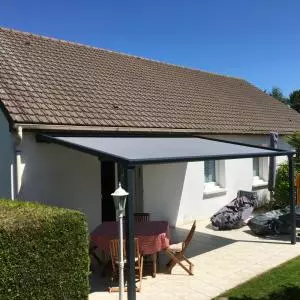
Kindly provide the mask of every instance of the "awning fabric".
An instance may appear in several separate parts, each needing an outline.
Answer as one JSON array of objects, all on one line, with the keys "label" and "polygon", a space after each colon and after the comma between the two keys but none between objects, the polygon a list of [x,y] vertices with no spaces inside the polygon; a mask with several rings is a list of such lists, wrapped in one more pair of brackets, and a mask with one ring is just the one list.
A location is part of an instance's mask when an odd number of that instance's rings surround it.
[{"label": "awning fabric", "polygon": [[238,158],[257,157],[278,156],[287,155],[294,152],[277,149],[273,150],[266,148],[204,138],[192,137],[101,137],[79,136],[55,136],[44,134],[39,136],[39,139],[42,140],[59,144],[108,159],[125,163],[129,165],[192,161],[197,161],[213,159],[229,159]]}]

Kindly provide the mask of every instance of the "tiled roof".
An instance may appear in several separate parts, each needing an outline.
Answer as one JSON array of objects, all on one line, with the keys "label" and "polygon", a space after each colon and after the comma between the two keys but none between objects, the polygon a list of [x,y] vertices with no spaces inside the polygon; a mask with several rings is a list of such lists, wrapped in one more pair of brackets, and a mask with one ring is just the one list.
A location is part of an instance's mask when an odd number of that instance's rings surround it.
[{"label": "tiled roof", "polygon": [[143,128],[153,130],[190,130],[201,133],[266,133],[272,130],[287,133],[300,129],[300,114],[243,80],[209,73],[104,50],[16,31],[0,28],[0,99],[11,121],[20,124],[59,125],[64,129],[74,126],[85,128]]}]

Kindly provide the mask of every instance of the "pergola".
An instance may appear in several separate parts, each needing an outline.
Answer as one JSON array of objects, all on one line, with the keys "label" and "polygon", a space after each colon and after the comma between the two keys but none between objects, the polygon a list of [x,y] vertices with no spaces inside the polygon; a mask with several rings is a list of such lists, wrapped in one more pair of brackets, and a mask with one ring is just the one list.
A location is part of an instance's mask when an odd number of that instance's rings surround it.
[{"label": "pergola", "polygon": [[129,267],[128,280],[128,299],[136,300],[135,277],[134,229],[133,206],[132,196],[133,194],[133,184],[134,168],[139,165],[197,161],[263,157],[287,156],[289,169],[289,186],[291,221],[292,226],[291,241],[292,245],[296,243],[296,224],[293,173],[293,157],[296,151],[292,151],[262,147],[241,143],[201,137],[142,137],[124,136],[120,137],[94,136],[86,136],[82,135],[70,136],[42,134],[38,134],[36,138],[40,141],[51,142],[97,156],[101,159],[106,159],[117,162],[122,165],[126,171],[127,189],[129,193],[126,209],[127,221],[126,223],[127,257]]}]

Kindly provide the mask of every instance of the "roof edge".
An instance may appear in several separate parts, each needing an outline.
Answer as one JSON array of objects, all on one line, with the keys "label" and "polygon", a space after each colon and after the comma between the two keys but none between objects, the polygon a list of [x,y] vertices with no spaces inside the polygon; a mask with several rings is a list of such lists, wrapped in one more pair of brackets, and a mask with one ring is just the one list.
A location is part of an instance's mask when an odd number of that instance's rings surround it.
[{"label": "roof edge", "polygon": [[14,127],[14,122],[6,107],[2,101],[1,100],[0,98],[0,111],[2,112],[6,119],[9,125],[9,129],[12,130]]},{"label": "roof edge", "polygon": [[[176,134],[199,135],[204,134],[219,135],[221,134],[226,135],[230,135],[234,134],[241,135],[262,135],[269,134],[269,131],[260,130],[230,131],[220,131],[216,132],[216,131],[196,129],[174,128],[162,128],[140,127],[113,127],[97,126],[63,125],[40,124],[22,123],[14,123],[13,127],[16,128],[20,126],[26,131],[38,131],[69,132],[90,132],[119,133],[133,133],[166,134]],[[293,131],[287,131],[283,132],[278,132],[283,135],[294,133]]]}]

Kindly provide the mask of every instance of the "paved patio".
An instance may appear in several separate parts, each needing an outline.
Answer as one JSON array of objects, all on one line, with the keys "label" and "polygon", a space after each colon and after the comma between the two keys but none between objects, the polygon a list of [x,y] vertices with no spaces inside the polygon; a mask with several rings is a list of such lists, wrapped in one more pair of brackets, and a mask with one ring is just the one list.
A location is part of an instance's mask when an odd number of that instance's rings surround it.
[{"label": "paved patio", "polygon": [[[268,238],[260,238],[253,235],[247,226],[237,230],[227,231],[214,231],[210,226],[208,221],[198,221],[196,231],[187,253],[187,255],[195,265],[194,270],[195,276],[188,276],[180,267],[175,267],[171,275],[164,273],[164,269],[163,265],[167,260],[164,254],[160,255],[160,271],[154,279],[146,269],[142,285],[142,292],[137,294],[137,300],[168,299],[199,299],[210,299],[229,289],[290,259],[300,255],[300,242],[295,245],[290,245],[289,236],[284,236]],[[107,291],[107,279],[100,276],[100,268],[93,273],[91,280],[91,291],[89,300],[93,300],[118,299],[118,293],[113,293],[109,294]],[[192,224],[188,224],[171,230],[173,241],[183,241],[189,230]]]}]

